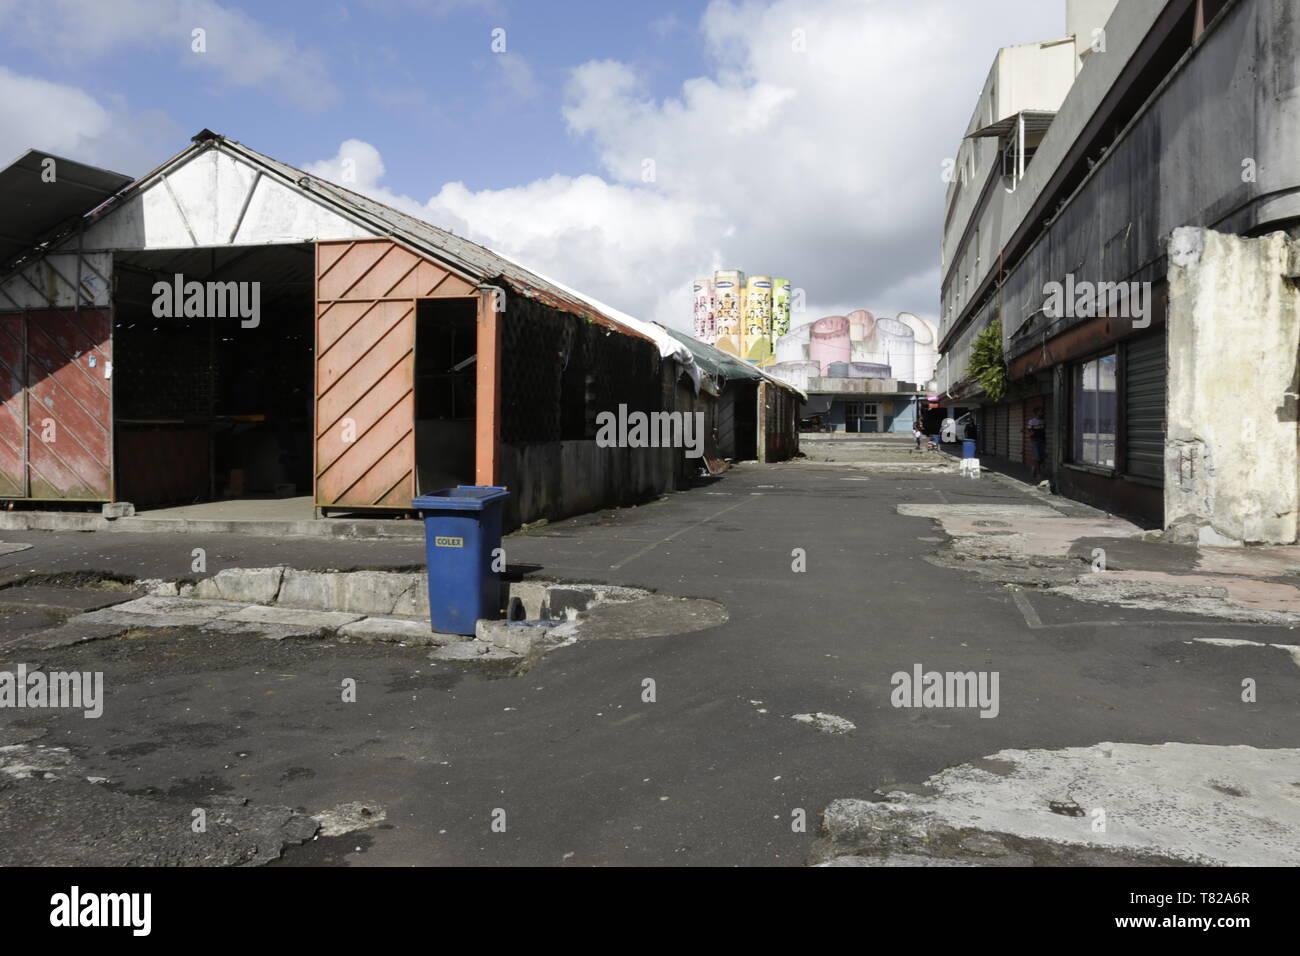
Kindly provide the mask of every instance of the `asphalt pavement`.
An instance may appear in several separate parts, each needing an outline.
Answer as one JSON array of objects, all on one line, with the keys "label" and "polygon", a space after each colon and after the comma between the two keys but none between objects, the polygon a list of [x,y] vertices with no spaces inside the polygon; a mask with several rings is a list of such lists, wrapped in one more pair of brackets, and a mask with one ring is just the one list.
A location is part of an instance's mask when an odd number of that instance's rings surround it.
[{"label": "asphalt pavement", "polygon": [[[1125,612],[1132,625],[1116,626],[1116,609],[1035,594],[1038,621],[1076,627],[1032,628],[1010,589],[988,579],[926,561],[946,540],[933,521],[898,514],[900,503],[1040,504],[1040,500],[999,481],[795,463],[738,466],[723,477],[641,507],[597,512],[506,537],[507,560],[515,573],[540,578],[625,584],[722,603],[727,623],[691,634],[582,642],[552,652],[521,674],[427,659],[427,649],[249,638],[174,629],[40,652],[28,667],[104,672],[107,702],[98,720],[58,711],[0,711],[0,741],[55,769],[0,781],[0,862],[40,862],[55,844],[66,862],[261,862],[230,847],[266,841],[267,820],[231,824],[224,843],[207,845],[190,825],[194,809],[222,805],[314,814],[344,804],[362,804],[371,823],[346,835],[287,844],[279,864],[802,865],[817,839],[818,816],[834,799],[920,785],[933,773],[1004,750],[1090,747],[1104,741],[1300,747],[1300,670],[1280,654],[1263,664],[1249,649],[1190,642],[1177,614]],[[190,577],[193,548],[204,548],[207,567],[404,568],[421,562],[419,542],[269,539],[214,535],[6,532],[3,541],[33,546],[0,558],[0,575],[97,570],[135,577]],[[891,674],[924,670],[999,672],[1001,700],[995,720],[971,710],[892,707]],[[850,733],[823,733],[794,714],[832,714],[854,725]],[[1259,639],[1260,629],[1221,621],[1195,635]],[[1257,674],[1269,690],[1248,708],[1240,705],[1240,673]],[[38,612],[16,609],[0,620],[10,634],[41,626]],[[356,702],[343,700],[348,680],[355,681]]]}]

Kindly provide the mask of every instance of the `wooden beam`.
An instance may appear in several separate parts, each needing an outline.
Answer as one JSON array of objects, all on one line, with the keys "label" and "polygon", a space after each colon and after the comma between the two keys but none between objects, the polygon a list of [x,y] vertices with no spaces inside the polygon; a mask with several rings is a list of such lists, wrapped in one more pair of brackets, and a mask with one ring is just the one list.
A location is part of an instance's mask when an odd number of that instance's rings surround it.
[{"label": "wooden beam", "polygon": [[497,297],[502,293],[489,289],[480,289],[477,305],[476,419],[476,456],[475,483],[480,486],[496,486],[501,476],[500,466],[501,328],[504,312],[496,311]]}]

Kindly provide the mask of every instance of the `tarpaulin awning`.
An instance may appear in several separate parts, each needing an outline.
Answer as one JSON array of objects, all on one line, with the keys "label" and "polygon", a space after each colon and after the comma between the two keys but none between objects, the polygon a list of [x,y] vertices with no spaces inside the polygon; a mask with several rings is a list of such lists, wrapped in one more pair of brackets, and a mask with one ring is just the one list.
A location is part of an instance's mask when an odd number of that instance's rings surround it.
[{"label": "tarpaulin awning", "polygon": [[834,397],[828,394],[815,394],[810,396],[803,405],[800,412],[802,419],[815,415],[821,415],[829,413]]}]

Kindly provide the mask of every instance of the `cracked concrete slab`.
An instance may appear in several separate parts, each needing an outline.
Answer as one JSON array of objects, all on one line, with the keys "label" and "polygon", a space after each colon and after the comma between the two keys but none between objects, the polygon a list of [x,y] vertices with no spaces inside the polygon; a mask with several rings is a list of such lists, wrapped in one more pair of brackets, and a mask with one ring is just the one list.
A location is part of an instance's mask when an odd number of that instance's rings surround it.
[{"label": "cracked concrete slab", "polygon": [[33,634],[25,634],[6,642],[0,642],[0,646],[8,648],[22,648],[45,649],[69,646],[90,641],[114,638],[128,632],[134,626],[144,626],[140,621],[133,624],[130,620],[108,619],[87,619],[91,615],[83,615],[64,623]]},{"label": "cracked concrete slab", "polygon": [[1004,750],[976,763],[951,767],[927,779],[919,792],[892,790],[880,800],[839,800],[827,808],[824,819],[828,842],[818,850],[821,857],[915,852],[955,858],[971,855],[969,839],[982,835],[1037,862],[1057,862],[1076,850],[1143,855],[1188,863],[1254,866],[1300,864],[1300,750],[1174,743],[1156,744],[1101,743],[1096,746],[1055,750]]},{"label": "cracked concrete slab", "polygon": [[1195,642],[1217,646],[1232,647],[1256,647],[1280,650],[1289,655],[1295,664],[1300,668],[1300,645],[1257,642],[1243,639],[1221,638],[1195,638]]},{"label": "cracked concrete slab", "polygon": [[[198,805],[177,798],[121,791],[101,776],[86,776],[76,756],[68,748],[27,742],[0,747],[0,866],[96,866],[259,865],[279,858],[286,847],[309,841],[321,827],[318,820],[287,807],[251,805],[245,798],[219,797]],[[196,808],[206,814],[202,833],[193,829]]]},{"label": "cracked concrete slab", "polygon": [[219,618],[224,621],[257,624],[289,625],[327,631],[332,631],[362,619],[362,615],[338,611],[325,611],[296,609],[253,605],[240,608]]},{"label": "cracked concrete slab", "polygon": [[38,585],[20,585],[0,590],[0,606],[40,607],[68,613],[76,613],[103,608],[123,602],[131,596],[127,593],[85,588],[81,589]]},{"label": "cracked concrete slab", "polygon": [[249,604],[274,604],[280,592],[286,568],[282,566],[265,568],[241,568],[225,569],[185,589],[184,595],[198,598],[241,602]]},{"label": "cracked concrete slab", "polygon": [[980,863],[969,860],[956,860],[932,857],[915,854],[895,854],[885,857],[871,857],[852,855],[837,857],[827,862],[816,864],[820,867],[978,867]]},{"label": "cracked concrete slab", "polygon": [[816,713],[802,713],[792,715],[792,719],[798,722],[808,724],[823,734],[838,735],[851,733],[857,729],[855,724],[845,718],[829,713],[818,712]]},{"label": "cracked concrete slab", "polygon": [[433,631],[428,620],[369,616],[345,625],[339,628],[338,634],[340,638],[363,642],[408,644],[419,646],[430,645],[439,646],[460,642],[466,639],[463,635],[452,635]]},{"label": "cracked concrete slab", "polygon": [[900,515],[945,520],[949,518],[994,518],[1001,517],[1019,519],[1035,517],[1052,518],[1062,518],[1061,512],[1045,505],[961,503],[957,504],[936,504],[902,503],[895,508]]},{"label": "cracked concrete slab", "polygon": [[[937,520],[950,539],[946,547],[925,559],[936,566],[965,570],[1000,583],[1047,589],[1048,593],[1081,601],[1147,610],[1197,614],[1245,623],[1293,626],[1300,623],[1300,586],[1274,579],[1291,569],[1297,549],[1198,549],[1153,538],[1126,520],[1102,516],[1068,516],[1039,505],[935,505],[899,504],[898,513]],[[1197,568],[1214,567],[1223,573],[1195,573]],[[1094,572],[1093,558],[1105,562]]]},{"label": "cracked concrete slab", "polygon": [[323,837],[335,837],[380,825],[386,820],[387,814],[384,808],[374,804],[359,801],[341,804],[332,808],[316,813],[313,817],[319,825],[319,835]]},{"label": "cracked concrete slab", "polygon": [[301,571],[290,569],[285,573],[277,603],[284,607],[325,608],[371,615],[396,615],[425,616],[429,613],[426,581],[422,574],[376,571],[340,572]]},{"label": "cracked concrete slab", "polygon": [[218,600],[177,597],[168,597],[146,596],[114,606],[109,613],[116,614],[130,614],[154,616],[163,616],[195,624],[215,619],[232,610],[232,603]]},{"label": "cracked concrete slab", "polygon": [[471,640],[437,647],[427,655],[430,660],[450,661],[454,660],[467,661],[523,661],[523,656],[504,648],[483,641]]},{"label": "cracked concrete slab", "polygon": [[1294,586],[1261,580],[1223,576],[1170,574],[1165,572],[1108,571],[1082,575],[1071,583],[1050,588],[1048,592],[1091,602],[1114,604],[1124,607],[1194,613],[1235,621],[1291,626],[1300,625],[1300,590]]},{"label": "cracked concrete slab", "polygon": [[1206,573],[1243,575],[1253,577],[1293,576],[1300,574],[1300,545],[1261,548],[1200,548],[1195,570]]}]

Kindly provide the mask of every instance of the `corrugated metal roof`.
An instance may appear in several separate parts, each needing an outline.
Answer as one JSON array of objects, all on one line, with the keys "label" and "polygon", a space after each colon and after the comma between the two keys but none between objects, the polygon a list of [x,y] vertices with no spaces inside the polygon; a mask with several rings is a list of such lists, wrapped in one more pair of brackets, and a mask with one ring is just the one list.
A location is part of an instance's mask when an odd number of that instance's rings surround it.
[{"label": "corrugated metal roof", "polygon": [[775,377],[752,364],[741,360],[720,349],[692,337],[686,333],[660,325],[667,332],[684,345],[691,352],[696,364],[706,373],[722,384],[729,380],[769,381],[806,398],[803,392],[794,386]]},{"label": "corrugated metal roof", "polygon": [[[131,182],[131,177],[62,158],[32,148],[0,172],[0,271],[52,234],[61,226],[86,214]],[[49,181],[42,175],[48,167],[55,178]]]},{"label": "corrugated metal roof", "polygon": [[[567,313],[592,321],[612,330],[655,343],[664,357],[670,356],[687,366],[693,380],[698,381],[699,372],[689,348],[674,350],[664,345],[666,339],[647,324],[543,277],[477,243],[261,153],[206,128],[192,138],[192,144],[134,183],[119,174],[106,174],[118,178],[116,199],[96,210],[105,197],[77,211],[82,214],[94,211],[97,217],[110,215],[115,208],[153,183],[159,177],[175,170],[203,150],[219,149],[265,170],[293,189],[305,191],[350,220],[380,236],[390,236],[477,283],[502,282],[520,294]],[[71,164],[87,171],[94,168]]]},{"label": "corrugated metal roof", "polygon": [[210,141],[241,155],[320,197],[351,208],[380,225],[381,230],[481,282],[503,279],[518,292],[565,312],[583,317],[625,334],[643,338],[649,337],[627,326],[581,299],[491,250],[472,241],[355,192],[260,153],[238,142],[205,130],[194,138],[201,144]]}]

